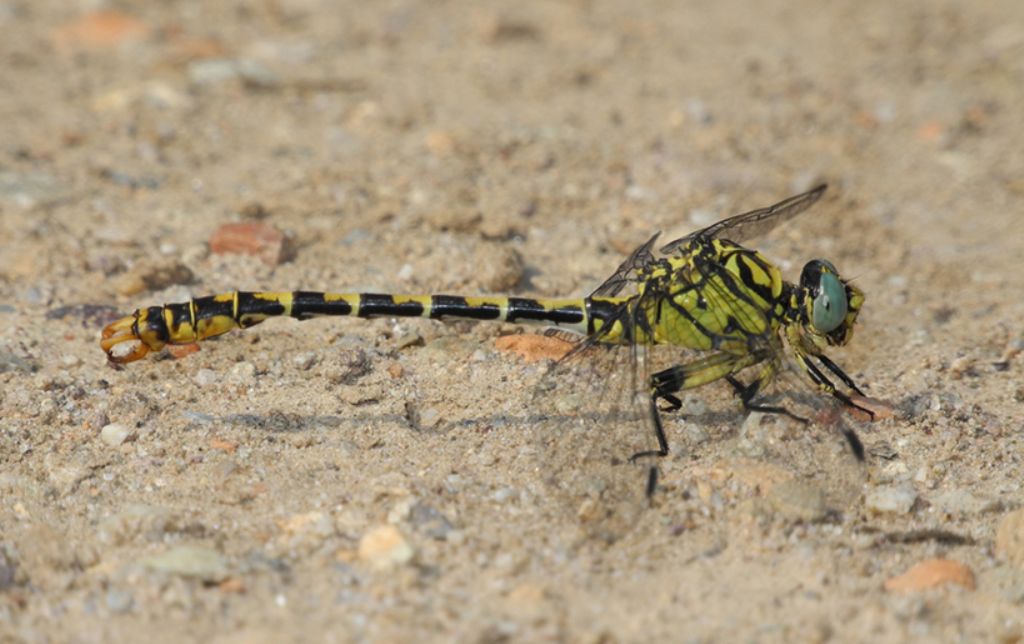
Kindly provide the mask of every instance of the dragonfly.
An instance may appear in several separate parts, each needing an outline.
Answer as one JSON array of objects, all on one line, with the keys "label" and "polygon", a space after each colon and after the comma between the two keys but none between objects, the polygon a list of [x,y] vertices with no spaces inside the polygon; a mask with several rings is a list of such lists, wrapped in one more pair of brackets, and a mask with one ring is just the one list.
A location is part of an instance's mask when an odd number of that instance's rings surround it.
[{"label": "dragonfly", "polygon": [[[301,320],[327,316],[384,317],[417,317],[437,320],[460,319],[548,325],[574,332],[582,339],[563,361],[601,344],[648,348],[661,345],[682,349],[687,358],[646,378],[644,395],[656,443],[654,448],[633,454],[630,461],[647,456],[665,457],[671,451],[660,414],[681,409],[680,393],[722,380],[730,385],[746,410],[800,417],[782,406],[766,404],[764,392],[784,367],[788,355],[815,388],[846,406],[874,414],[851,398],[864,395],[854,380],[826,355],[829,349],[849,344],[865,296],[826,259],[813,259],[804,265],[798,283],[784,281],[780,269],[759,252],[741,244],[795,218],[821,199],[828,186],[824,184],[770,206],[729,217],[656,248],[659,233],[635,249],[607,280],[586,297],[565,299],[429,294],[234,291],[139,309],[105,327],[99,344],[114,364],[132,363],[169,345],[190,344],[238,329],[250,328],[272,317],[286,316]],[[864,447],[852,428],[841,429],[857,459],[864,459]],[[652,490],[656,479],[653,469],[648,486]]]}]

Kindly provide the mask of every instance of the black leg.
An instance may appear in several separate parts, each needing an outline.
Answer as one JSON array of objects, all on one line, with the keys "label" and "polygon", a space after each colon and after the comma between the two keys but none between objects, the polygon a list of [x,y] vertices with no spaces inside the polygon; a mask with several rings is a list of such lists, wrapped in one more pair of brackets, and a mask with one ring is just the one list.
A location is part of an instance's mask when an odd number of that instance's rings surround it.
[{"label": "black leg", "polygon": [[645,490],[645,494],[648,500],[652,499],[657,488],[659,469],[653,465],[649,469],[647,482]]},{"label": "black leg", "polygon": [[639,459],[650,456],[664,457],[668,455],[669,451],[669,447],[660,416],[657,404],[658,395],[656,392],[651,395],[650,410],[651,418],[654,426],[655,434],[658,444],[658,449],[654,450],[648,450],[635,453],[629,458],[630,462],[634,462]]},{"label": "black leg", "polygon": [[670,412],[678,411],[682,407],[682,402],[674,393],[682,389],[685,378],[685,371],[683,366],[676,366],[656,373],[651,376],[650,383],[655,401],[660,398],[668,403],[666,407],[660,407],[661,411]]},{"label": "black leg", "polygon": [[808,424],[809,420],[794,414],[784,407],[780,406],[772,406],[759,404],[753,401],[760,389],[761,382],[760,378],[755,380],[748,385],[745,385],[733,376],[727,376],[726,379],[733,387],[746,410],[783,415],[804,424]]},{"label": "black leg", "polygon": [[681,399],[671,394],[660,394],[660,397],[668,403],[666,406],[658,408],[664,412],[674,412],[679,410],[682,406]]},{"label": "black leg", "polygon": [[832,382],[812,363],[805,359],[802,363],[810,377],[818,386],[849,407],[857,409],[869,415],[872,420],[875,418],[875,413],[871,410],[863,407],[857,404],[844,393],[838,390]]},{"label": "black leg", "polygon": [[817,355],[816,358],[827,368],[852,390],[861,396],[865,396],[865,395],[851,378],[836,364],[824,355]]},{"label": "black leg", "polygon": [[[799,361],[810,377],[817,385],[847,406],[863,411],[873,419],[875,415],[872,411],[864,408],[856,404],[844,393],[836,389],[834,385],[816,366],[805,359]],[[860,461],[865,461],[865,451],[862,443],[855,431],[847,427],[842,427],[841,430],[856,458]],[[845,383],[851,386],[855,391],[859,391],[848,377],[836,365],[826,358],[823,364],[842,378]]]}]

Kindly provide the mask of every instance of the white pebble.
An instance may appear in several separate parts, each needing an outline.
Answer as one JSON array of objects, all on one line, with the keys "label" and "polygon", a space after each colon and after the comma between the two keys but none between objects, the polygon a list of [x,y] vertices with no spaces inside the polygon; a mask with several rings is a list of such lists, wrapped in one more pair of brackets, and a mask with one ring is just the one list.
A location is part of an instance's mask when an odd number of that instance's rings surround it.
[{"label": "white pebble", "polygon": [[391,525],[383,525],[370,530],[360,540],[358,548],[359,558],[375,569],[384,570],[408,563],[413,557],[415,553],[412,547],[397,528]]},{"label": "white pebble", "polygon": [[905,514],[909,512],[917,498],[917,494],[912,485],[906,484],[876,487],[867,493],[865,503],[868,510],[880,514],[886,513],[895,514]]},{"label": "white pebble", "polygon": [[124,443],[132,435],[132,429],[126,425],[118,423],[112,423],[104,426],[101,430],[100,435],[102,441],[111,446],[118,446]]},{"label": "white pebble", "polygon": [[222,554],[204,546],[184,544],[176,546],[165,552],[142,559],[143,565],[149,569],[172,575],[203,580],[209,583],[215,583],[225,580],[229,575],[228,563]]},{"label": "white pebble", "polygon": [[232,381],[239,383],[242,383],[253,380],[256,374],[256,368],[251,362],[240,362],[233,366],[230,373]]},{"label": "white pebble", "polygon": [[196,373],[195,377],[197,384],[204,387],[212,385],[216,383],[218,379],[217,373],[210,369],[199,369]]},{"label": "white pebble", "polygon": [[492,497],[496,503],[504,503],[516,496],[516,489],[509,487],[502,487],[492,493]]}]

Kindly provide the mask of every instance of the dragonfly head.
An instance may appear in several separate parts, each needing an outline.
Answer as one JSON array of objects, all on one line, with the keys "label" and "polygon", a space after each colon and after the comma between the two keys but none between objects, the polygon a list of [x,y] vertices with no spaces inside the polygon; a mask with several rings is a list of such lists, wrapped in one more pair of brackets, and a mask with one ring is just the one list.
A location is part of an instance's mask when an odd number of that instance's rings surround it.
[{"label": "dragonfly head", "polygon": [[823,340],[827,345],[838,346],[845,345],[852,337],[854,324],[864,299],[863,293],[855,286],[841,278],[835,266],[826,260],[817,259],[806,263],[801,276],[799,304],[805,331],[819,342]]}]

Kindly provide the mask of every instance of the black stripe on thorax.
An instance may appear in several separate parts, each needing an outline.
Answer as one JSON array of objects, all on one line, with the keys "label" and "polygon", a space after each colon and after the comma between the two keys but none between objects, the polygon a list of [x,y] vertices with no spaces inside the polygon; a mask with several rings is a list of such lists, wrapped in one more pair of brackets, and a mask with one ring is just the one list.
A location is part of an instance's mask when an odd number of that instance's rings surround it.
[{"label": "black stripe on thorax", "polygon": [[732,255],[738,255],[736,263],[739,268],[739,276],[744,285],[751,290],[755,292],[766,302],[770,304],[773,303],[773,297],[770,285],[763,285],[755,281],[750,266],[745,262],[749,261],[755,264],[767,275],[771,275],[770,269],[751,252],[747,251],[735,251]]},{"label": "black stripe on thorax", "polygon": [[497,304],[489,303],[474,307],[469,305],[465,297],[449,295],[433,295],[431,299],[431,305],[430,318],[437,319],[448,317],[458,317],[479,320],[495,320],[500,318],[501,310]]},{"label": "black stripe on thorax", "polygon": [[[712,279],[717,276],[721,281],[724,287],[734,296],[756,309],[761,309],[762,307],[753,301],[750,296],[737,282],[741,277],[730,271],[722,264],[715,263],[710,265],[712,270],[708,271],[701,270],[702,278],[701,282],[697,284],[697,288],[703,289],[713,287]],[[770,298],[767,302],[771,303]]]}]

